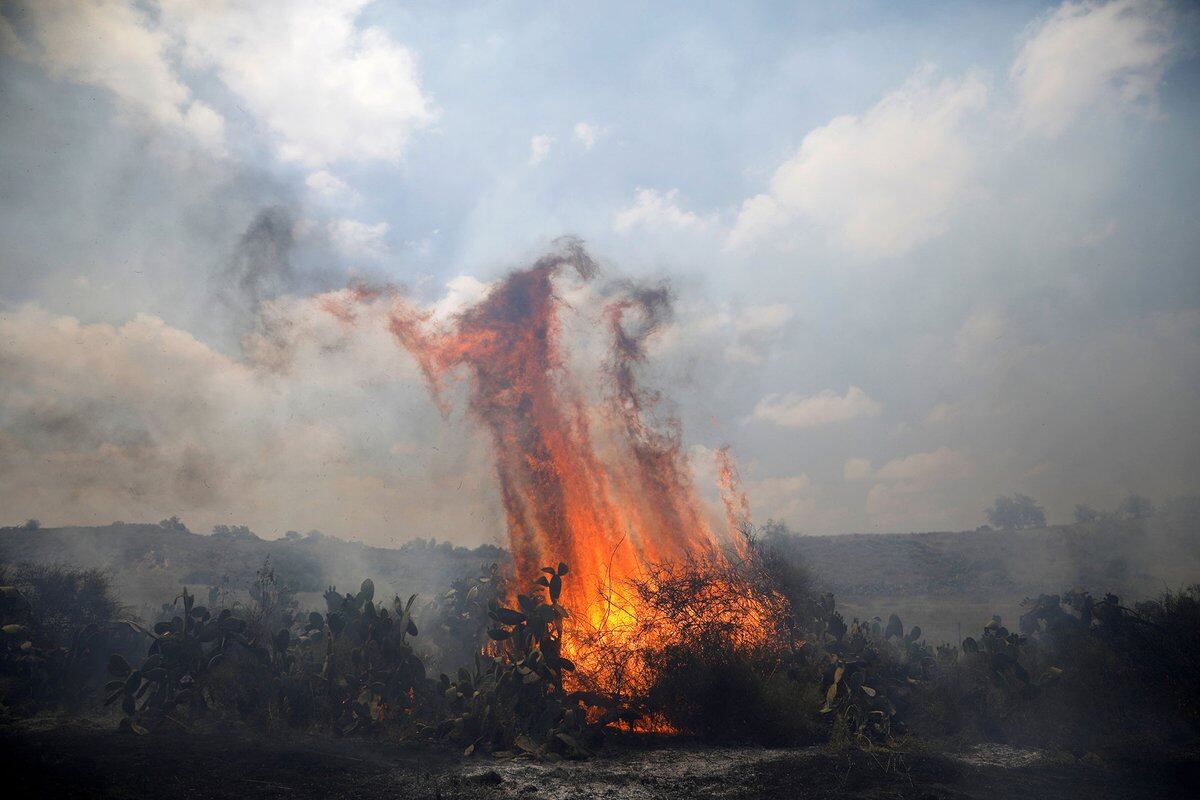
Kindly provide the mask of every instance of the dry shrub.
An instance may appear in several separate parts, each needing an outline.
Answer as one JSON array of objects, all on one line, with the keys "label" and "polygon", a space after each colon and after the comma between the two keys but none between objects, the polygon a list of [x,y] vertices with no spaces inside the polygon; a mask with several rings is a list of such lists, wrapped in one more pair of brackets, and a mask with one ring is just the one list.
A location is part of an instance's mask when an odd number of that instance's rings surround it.
[{"label": "dry shrub", "polygon": [[[928,737],[952,736],[970,740],[992,740],[1071,753],[1079,757],[1094,752],[1106,758],[1132,758],[1177,746],[1194,745],[1200,737],[1200,692],[1193,677],[1200,671],[1200,587],[1193,587],[1126,609],[1112,596],[1090,605],[1084,614],[1072,613],[1065,595],[1061,612],[1055,596],[1040,597],[1040,602],[1054,600],[1055,615],[1030,627],[1020,643],[1018,661],[1029,682],[1014,681],[1011,673],[997,673],[987,652],[963,653],[939,663],[932,679],[923,685],[912,715],[913,731]],[[1054,673],[1053,682],[1038,678]]]},{"label": "dry shrub", "polygon": [[0,576],[0,583],[14,585],[27,600],[32,610],[39,634],[49,644],[61,645],[67,643],[76,630],[91,624],[99,624],[120,620],[128,614],[113,594],[110,574],[100,569],[74,569],[59,565],[22,564],[5,570]]},{"label": "dry shrub", "polygon": [[784,558],[773,561],[761,556],[764,551],[753,547],[748,557],[705,558],[652,566],[646,575],[606,598],[618,616],[635,620],[624,627],[602,626],[596,631],[574,631],[579,662],[589,665],[589,671],[578,679],[582,688],[614,694],[640,717],[643,729],[676,731],[709,740],[742,741],[782,744],[811,741],[815,734],[814,713],[819,704],[815,686],[789,677],[792,652],[791,602],[780,587],[786,586],[799,597],[803,592],[798,572],[790,584],[780,580]]}]

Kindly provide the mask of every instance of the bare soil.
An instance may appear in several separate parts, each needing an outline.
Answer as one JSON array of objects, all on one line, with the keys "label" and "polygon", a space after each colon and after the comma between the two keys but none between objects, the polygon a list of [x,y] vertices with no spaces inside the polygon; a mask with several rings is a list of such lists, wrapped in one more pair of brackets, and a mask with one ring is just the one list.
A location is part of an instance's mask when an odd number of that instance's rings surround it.
[{"label": "bare soil", "polygon": [[13,796],[91,798],[237,798],[241,800],[260,798],[429,798],[611,799],[754,798],[1010,798],[1028,800],[1035,798],[1191,798],[1200,782],[1200,755],[1123,764],[1065,760],[1042,753],[995,745],[974,747],[957,753],[920,751],[872,753],[814,748],[794,749],[724,748],[669,741],[631,741],[612,744],[592,760],[573,762],[479,756],[468,758],[447,750],[409,744],[288,734],[251,737],[239,729],[137,736],[99,725],[44,720],[0,725],[0,765]]}]

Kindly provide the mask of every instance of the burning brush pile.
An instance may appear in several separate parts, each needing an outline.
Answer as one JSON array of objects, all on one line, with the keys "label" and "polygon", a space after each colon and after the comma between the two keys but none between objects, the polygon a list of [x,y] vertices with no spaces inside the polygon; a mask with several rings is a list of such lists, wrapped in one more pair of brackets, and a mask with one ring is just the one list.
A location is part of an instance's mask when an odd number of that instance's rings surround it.
[{"label": "burning brush pile", "polygon": [[[206,604],[185,588],[151,625],[119,619],[114,603],[86,616],[72,633],[46,627],[37,580],[16,575],[0,589],[0,701],[9,713],[32,714],[47,709],[117,713],[121,729],[138,735],[234,718],[264,730],[280,726],[450,744],[464,752],[585,757],[611,731],[677,733],[712,740],[782,744],[832,741],[870,749],[914,732],[940,737],[968,735],[1055,747],[1113,727],[1100,713],[1129,717],[1127,698],[1137,696],[1147,711],[1137,730],[1192,736],[1200,729],[1193,685],[1178,678],[1200,669],[1200,603],[1195,589],[1134,610],[1079,594],[1033,600],[1017,634],[994,620],[980,638],[934,648],[899,619],[845,620],[830,595],[815,592],[785,528],[754,529],[727,449],[717,453],[726,525],[713,524],[693,484],[677,420],[657,418],[659,397],[637,381],[650,341],[671,316],[667,290],[623,285],[590,295],[591,317],[607,342],[598,381],[572,370],[564,333],[566,285],[594,280],[597,267],[577,242],[567,240],[560,251],[497,283],[481,301],[446,320],[395,291],[356,289],[322,296],[323,306],[348,326],[383,317],[396,340],[418,360],[436,402],[449,413],[454,387],[464,387],[470,412],[491,438],[512,559],[511,572],[490,564],[475,576],[461,576],[433,601],[377,599],[370,578],[349,594],[329,587],[321,609],[300,609],[265,564],[246,605],[212,587]],[[1050,712],[1065,723],[1051,743],[1043,721]]]},{"label": "burning brush pile", "polygon": [[[671,319],[671,301],[667,288],[621,284],[600,293],[600,311],[590,319],[606,333],[607,356],[597,380],[587,381],[572,372],[564,343],[563,316],[570,308],[559,287],[564,281],[593,281],[598,266],[576,240],[564,240],[559,251],[495,284],[483,300],[446,321],[399,294],[365,289],[327,296],[325,306],[346,323],[355,323],[361,304],[386,303],[388,324],[397,341],[417,359],[438,405],[449,414],[448,385],[465,379],[470,412],[492,438],[497,479],[506,516],[515,587],[543,582],[573,613],[564,623],[572,635],[564,650],[577,665],[572,685],[613,695],[644,691],[652,679],[637,651],[667,646],[701,624],[726,628],[743,645],[767,640],[777,610],[770,597],[739,591],[729,582],[731,560],[747,555],[741,531],[748,509],[726,449],[720,455],[729,531],[714,530],[683,456],[680,424],[674,419],[653,420],[660,395],[640,387],[637,373],[650,339]],[[679,598],[667,599],[682,564],[696,593],[683,615]],[[561,587],[556,575],[538,578],[543,564],[569,563],[573,580]],[[738,595],[737,609],[705,598]]]}]

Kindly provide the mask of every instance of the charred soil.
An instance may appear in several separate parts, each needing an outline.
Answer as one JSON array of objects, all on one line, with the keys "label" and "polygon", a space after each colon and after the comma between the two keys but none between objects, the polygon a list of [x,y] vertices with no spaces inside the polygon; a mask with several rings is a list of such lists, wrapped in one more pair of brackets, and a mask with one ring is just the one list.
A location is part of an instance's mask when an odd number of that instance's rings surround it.
[{"label": "charred soil", "polygon": [[582,762],[520,758],[463,757],[449,750],[391,742],[289,734],[251,737],[242,729],[217,729],[151,736],[120,733],[105,725],[42,719],[0,725],[0,765],[18,796],[98,798],[239,798],[467,798],[759,798],[1070,798],[1189,797],[1200,776],[1200,755],[1176,755],[1151,763],[1067,762],[1036,751],[984,747],[958,752],[922,749],[869,752],[814,747],[799,749],[723,748],[670,740],[614,742],[602,756]]}]

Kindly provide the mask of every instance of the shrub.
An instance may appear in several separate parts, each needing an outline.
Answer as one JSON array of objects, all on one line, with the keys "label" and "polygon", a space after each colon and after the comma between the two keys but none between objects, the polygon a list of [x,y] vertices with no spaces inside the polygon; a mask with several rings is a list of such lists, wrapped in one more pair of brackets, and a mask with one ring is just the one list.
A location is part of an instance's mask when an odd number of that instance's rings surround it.
[{"label": "shrub", "polygon": [[647,665],[657,677],[649,691],[645,704],[654,717],[663,720],[676,730],[713,742],[753,742],[770,746],[795,745],[814,741],[820,733],[814,721],[821,698],[815,685],[790,678],[785,670],[771,670],[767,665],[775,659],[736,648],[729,638],[716,631],[707,631],[696,638],[676,643],[648,655]]}]

